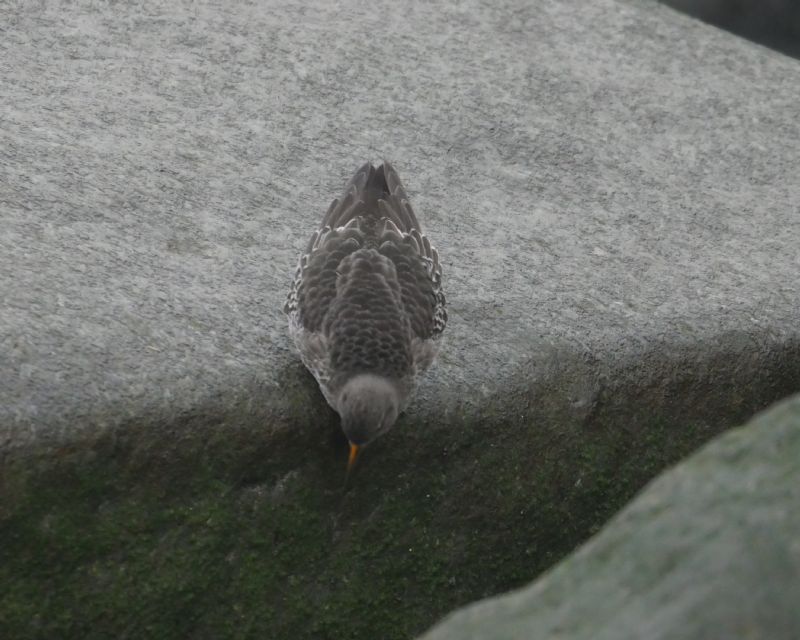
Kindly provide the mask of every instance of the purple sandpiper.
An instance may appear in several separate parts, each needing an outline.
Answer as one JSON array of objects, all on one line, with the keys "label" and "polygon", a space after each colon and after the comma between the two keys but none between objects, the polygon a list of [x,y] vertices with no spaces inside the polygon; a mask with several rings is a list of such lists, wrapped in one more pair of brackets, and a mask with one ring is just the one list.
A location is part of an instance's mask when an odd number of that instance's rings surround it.
[{"label": "purple sandpiper", "polygon": [[341,198],[334,200],[301,256],[284,308],[289,320],[290,333],[307,368],[313,373],[327,402],[340,415],[343,430],[350,443],[348,473],[360,448],[389,430],[409,402],[421,374],[433,363],[447,319],[438,253],[423,233],[396,171],[386,162],[376,168],[366,162],[349,181]]}]

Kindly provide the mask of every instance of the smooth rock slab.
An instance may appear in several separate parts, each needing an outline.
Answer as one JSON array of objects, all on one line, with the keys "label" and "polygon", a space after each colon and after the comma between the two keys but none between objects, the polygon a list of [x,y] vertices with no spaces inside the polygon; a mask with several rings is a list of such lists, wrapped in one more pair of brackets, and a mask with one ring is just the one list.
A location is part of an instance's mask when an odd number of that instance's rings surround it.
[{"label": "smooth rock slab", "polygon": [[[4,3],[0,13],[0,579],[0,621],[10,637],[123,637],[135,629],[164,637],[238,637],[249,626],[254,637],[394,639],[413,637],[456,606],[526,583],[584,540],[657,471],[769,401],[797,389],[800,370],[797,264],[798,69],[795,63],[654,4],[605,0],[579,7],[559,1],[482,3],[230,2],[59,3]],[[357,165],[384,157],[394,161],[443,260],[451,316],[442,358],[398,427],[367,450],[346,495],[341,488],[346,448],[336,446],[337,420],[288,343],[281,307],[299,252],[330,201]]]},{"label": "smooth rock slab", "polygon": [[791,640],[800,637],[800,452],[800,395],[758,416],[750,425],[724,435],[657,479],[586,545],[531,585],[513,594],[485,601],[458,611],[424,636],[420,640],[546,640],[693,640],[752,639]]},{"label": "smooth rock slab", "polygon": [[[783,386],[793,361],[785,355],[798,339],[798,191],[800,68],[795,63],[653,4],[607,0],[580,7],[556,1],[413,5],[310,2],[150,2],[139,3],[16,3],[3,6],[0,57],[3,109],[0,137],[0,341],[0,449],[4,457],[78,449],[100,438],[126,438],[159,448],[178,446],[181,439],[226,428],[251,442],[316,424],[324,403],[290,347],[280,309],[299,252],[319,217],[358,163],[383,156],[394,161],[443,260],[451,320],[441,362],[408,414],[407,425],[429,417],[439,429],[452,429],[453,415],[473,415],[487,398],[540,403],[531,386],[561,374],[575,386],[555,399],[583,419],[616,368],[640,363],[631,384],[701,369],[711,353],[736,355],[725,367],[740,372],[744,396],[764,399],[753,385],[774,375]],[[584,381],[569,363],[590,363]]]}]

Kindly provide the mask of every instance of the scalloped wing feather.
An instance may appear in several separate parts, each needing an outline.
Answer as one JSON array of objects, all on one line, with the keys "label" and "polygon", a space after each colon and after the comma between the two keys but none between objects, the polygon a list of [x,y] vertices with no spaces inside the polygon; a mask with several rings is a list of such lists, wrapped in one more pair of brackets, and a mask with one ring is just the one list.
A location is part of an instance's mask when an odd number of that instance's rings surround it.
[{"label": "scalloped wing feather", "polygon": [[403,309],[408,318],[411,334],[409,338],[413,361],[412,374],[417,375],[429,367],[438,349],[438,340],[447,323],[446,300],[441,286],[442,274],[438,253],[423,232],[396,171],[387,162],[375,169],[369,162],[358,169],[345,187],[343,196],[334,200],[329,207],[320,226],[312,235],[299,261],[284,308],[289,317],[290,330],[304,362],[317,379],[330,403],[328,385],[332,376],[328,339],[324,329],[326,318],[335,305],[338,310],[342,307],[336,285],[340,268],[355,252],[375,250],[393,263]]}]

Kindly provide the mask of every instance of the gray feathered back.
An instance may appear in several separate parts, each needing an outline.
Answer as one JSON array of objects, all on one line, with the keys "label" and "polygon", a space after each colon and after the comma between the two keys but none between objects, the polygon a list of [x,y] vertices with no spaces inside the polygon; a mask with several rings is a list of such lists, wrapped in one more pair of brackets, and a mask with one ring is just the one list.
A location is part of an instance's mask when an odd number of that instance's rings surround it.
[{"label": "gray feathered back", "polygon": [[336,410],[336,392],[349,378],[362,373],[370,373],[396,380],[407,401],[417,376],[431,364],[447,319],[438,253],[424,234],[397,173],[388,162],[375,168],[367,162],[352,176],[340,198],[335,199],[328,209],[319,228],[312,236],[300,261],[284,310],[289,316],[293,336],[305,363],[317,378],[328,400]]}]

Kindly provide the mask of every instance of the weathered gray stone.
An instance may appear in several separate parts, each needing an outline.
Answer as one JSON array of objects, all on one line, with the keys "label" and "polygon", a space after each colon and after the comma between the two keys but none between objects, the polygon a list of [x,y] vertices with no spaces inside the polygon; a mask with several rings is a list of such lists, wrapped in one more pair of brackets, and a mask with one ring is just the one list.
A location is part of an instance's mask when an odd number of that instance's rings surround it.
[{"label": "weathered gray stone", "polygon": [[[736,354],[729,364],[745,398],[761,397],[752,385],[788,379],[786,353],[798,340],[798,189],[800,68],[794,63],[654,4],[606,0],[585,8],[552,1],[429,5],[301,3],[19,3],[3,7],[1,191],[3,312],[0,318],[0,446],[5,456],[77,446],[102,436],[163,440],[165,430],[189,419],[197,433],[231,424],[259,438],[312,423],[322,400],[290,349],[280,308],[300,248],[329,201],[359,162],[384,156],[394,161],[443,257],[452,324],[441,362],[408,415],[409,428],[424,415],[450,430],[453,414],[554,378],[565,362],[589,363],[585,374],[566,364],[578,416],[592,408],[610,372],[636,363],[632,381],[615,378],[613,385],[652,383],[706,367],[711,354]],[[667,353],[673,365],[657,364]]]},{"label": "weathered gray stone", "polygon": [[727,433],[654,481],[597,536],[530,586],[509,595],[487,600],[455,613],[424,636],[424,640],[546,640],[687,640],[740,638],[790,640],[800,637],[800,414],[800,395],[757,417],[749,426]]},{"label": "weathered gray stone", "polygon": [[[394,639],[411,638],[454,607],[526,583],[587,538],[647,480],[717,432],[799,387],[800,355],[797,267],[798,67],[790,61],[652,3],[606,0],[579,6],[553,0],[441,3],[149,1],[142,3],[42,2],[0,6],[0,296],[0,624],[2,637],[124,637],[142,629],[154,637],[240,637],[245,624],[252,637]],[[341,491],[346,448],[336,441],[337,421],[289,345],[280,308],[300,250],[330,200],[359,163],[392,159],[443,258],[450,319],[441,359],[398,427],[365,450],[347,493]]]}]

